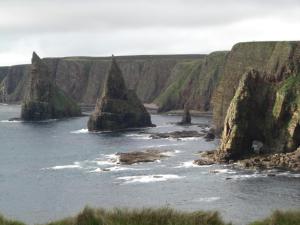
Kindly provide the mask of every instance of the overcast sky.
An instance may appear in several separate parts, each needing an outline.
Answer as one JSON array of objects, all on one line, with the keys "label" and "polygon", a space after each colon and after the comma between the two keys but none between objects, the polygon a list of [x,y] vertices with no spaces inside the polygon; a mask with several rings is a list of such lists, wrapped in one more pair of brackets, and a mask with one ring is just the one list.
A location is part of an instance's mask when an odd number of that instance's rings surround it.
[{"label": "overcast sky", "polygon": [[10,65],[30,62],[31,54],[34,49],[41,57],[66,56],[104,56],[109,55],[160,54],[207,53],[218,50],[229,50],[233,44],[244,41],[281,40],[300,40],[300,0],[25,0],[0,0],[0,65]]}]

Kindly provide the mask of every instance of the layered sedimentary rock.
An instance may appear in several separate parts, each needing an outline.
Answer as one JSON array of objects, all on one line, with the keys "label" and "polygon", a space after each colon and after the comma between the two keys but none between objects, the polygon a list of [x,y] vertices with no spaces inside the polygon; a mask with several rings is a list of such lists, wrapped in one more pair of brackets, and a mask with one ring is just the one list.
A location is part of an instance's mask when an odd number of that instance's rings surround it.
[{"label": "layered sedimentary rock", "polygon": [[255,69],[262,75],[266,73],[274,80],[280,80],[288,61],[292,61],[300,57],[300,42],[249,42],[236,44],[228,54],[225,65],[224,70],[219,83],[212,97],[213,113],[213,120],[217,133],[221,133],[223,128],[224,120],[230,103],[235,94],[242,75],[251,69]]},{"label": "layered sedimentary rock", "polygon": [[228,109],[224,124],[224,128],[222,136],[220,149],[218,151],[218,158],[226,160],[235,160],[251,156],[257,154],[280,153],[292,152],[298,148],[300,144],[300,74],[299,72],[300,58],[290,58],[283,67],[280,73],[275,76],[266,72],[262,73],[255,70],[251,70],[243,75],[240,81],[237,89]]},{"label": "layered sedimentary rock", "polygon": [[[58,87],[71,97],[77,102],[83,104],[94,105],[100,93],[102,93],[106,76],[110,63],[110,57],[66,57],[64,58],[46,58],[42,60],[47,64],[50,73]],[[200,55],[150,55],[148,56],[121,56],[117,57],[120,68],[122,69],[126,85],[131,89],[135,90],[139,98],[144,102],[152,102],[161,92],[165,87],[170,76],[175,66],[181,62],[190,61],[204,57]],[[3,81],[0,81],[0,101],[9,103],[22,101],[28,83],[30,71],[30,65],[23,65],[21,66],[12,66],[7,69],[7,67],[0,67],[0,73],[6,74]]]},{"label": "layered sedimentary rock", "polygon": [[228,52],[224,51],[222,52],[214,52],[203,58],[194,61],[178,63],[172,72],[172,74],[168,80],[168,85],[163,91],[155,100],[155,102],[159,107],[159,112],[168,111],[174,109],[183,109],[185,104],[188,104],[193,109],[204,111],[212,111],[211,103],[211,99],[213,92],[217,85],[221,76],[222,76],[225,62]]},{"label": "layered sedimentary rock", "polygon": [[89,131],[116,130],[130,128],[153,126],[151,122],[150,114],[147,111],[133,90],[128,90],[124,81],[122,73],[114,57],[112,57],[112,60],[105,84],[104,91],[103,93],[97,102],[96,106],[95,111],[90,117],[87,125]]},{"label": "layered sedimentary rock", "polygon": [[50,119],[57,118],[77,116],[81,115],[80,109],[75,102],[56,86],[46,64],[40,59],[38,55],[34,52],[32,58],[30,77],[27,93],[27,95],[22,105],[21,118],[24,120],[29,120],[29,121]]}]

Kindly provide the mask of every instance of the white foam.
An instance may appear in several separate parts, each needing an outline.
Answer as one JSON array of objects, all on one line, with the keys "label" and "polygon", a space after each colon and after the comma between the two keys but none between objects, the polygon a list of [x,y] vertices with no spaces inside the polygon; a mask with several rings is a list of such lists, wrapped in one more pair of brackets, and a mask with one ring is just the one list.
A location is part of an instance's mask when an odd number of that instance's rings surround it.
[{"label": "white foam", "polygon": [[183,145],[183,143],[175,143],[173,144],[164,144],[152,145],[144,146],[143,149],[148,148],[158,148],[163,147],[176,146]]},{"label": "white foam", "polygon": [[293,173],[286,171],[288,172],[283,172],[275,175],[278,176],[283,176],[295,178],[300,178],[300,174],[298,173]]},{"label": "white foam", "polygon": [[151,138],[149,134],[127,134],[124,136],[131,137],[133,139],[140,139],[144,140],[151,139]]},{"label": "white foam", "polygon": [[211,202],[212,202],[216,201],[220,199],[220,197],[203,197],[195,199],[195,201],[200,202],[208,202],[206,203]]},{"label": "white foam", "polygon": [[66,165],[56,166],[48,168],[46,169],[58,170],[67,169],[71,169],[82,168],[80,167],[82,166],[73,164],[71,165]]},{"label": "white foam", "polygon": [[180,150],[177,150],[173,151],[169,151],[163,152],[160,154],[168,157],[175,156],[175,154],[177,154],[181,152]]},{"label": "white foam", "polygon": [[43,168],[45,169],[50,170],[55,170],[70,169],[79,169],[83,167],[80,165],[80,162],[75,162],[72,164],[64,165],[60,165],[47,168]]},{"label": "white foam", "polygon": [[237,180],[251,179],[256,178],[260,178],[267,177],[267,174],[255,173],[253,174],[246,174],[234,175],[229,178],[231,178]]},{"label": "white foam", "polygon": [[95,161],[96,164],[100,166],[103,165],[114,165],[118,163],[116,161],[108,160],[101,160],[99,161]]},{"label": "white foam", "polygon": [[144,183],[159,182],[176,179],[180,179],[185,177],[181,176],[180,176],[172,174],[166,174],[160,175],[162,174],[159,174],[155,175],[150,175],[132,176],[128,176],[116,178],[119,180],[123,180],[126,182],[124,182],[125,184],[132,183]]},{"label": "white foam", "polygon": [[88,172],[93,173],[97,173],[102,172],[104,171],[100,168],[97,168]]},{"label": "white foam", "polygon": [[193,162],[195,161],[188,161],[180,163],[180,165],[173,168],[194,168],[196,167],[201,168],[210,167],[213,165],[198,165]]},{"label": "white foam", "polygon": [[200,137],[188,137],[184,138],[179,138],[180,140],[185,141],[192,141],[199,140],[202,138]]},{"label": "white foam", "polygon": [[5,123],[19,123],[23,121],[19,120],[1,120],[0,122]]},{"label": "white foam", "polygon": [[236,171],[235,171],[228,169],[214,169],[216,170],[211,170],[210,173],[223,174],[236,174]]},{"label": "white foam", "polygon": [[84,134],[89,133],[88,129],[78,129],[80,130],[71,131],[71,133],[76,134]]}]

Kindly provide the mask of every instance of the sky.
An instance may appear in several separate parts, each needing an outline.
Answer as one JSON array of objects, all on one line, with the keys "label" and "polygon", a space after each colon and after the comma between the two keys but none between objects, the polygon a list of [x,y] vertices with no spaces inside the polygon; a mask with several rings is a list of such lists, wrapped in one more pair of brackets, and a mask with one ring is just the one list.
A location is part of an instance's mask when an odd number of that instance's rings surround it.
[{"label": "sky", "polygon": [[25,0],[0,0],[0,66],[30,63],[32,51],[36,51],[41,57],[90,56],[157,54],[204,54],[219,50],[230,50],[235,43],[249,41],[284,40],[300,40],[300,0]]}]

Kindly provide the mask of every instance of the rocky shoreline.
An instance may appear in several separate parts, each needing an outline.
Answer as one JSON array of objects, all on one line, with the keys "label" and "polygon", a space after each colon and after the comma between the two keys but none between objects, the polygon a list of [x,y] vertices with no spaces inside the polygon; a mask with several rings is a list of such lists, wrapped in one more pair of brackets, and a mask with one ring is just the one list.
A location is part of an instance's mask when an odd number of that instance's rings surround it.
[{"label": "rocky shoreline", "polygon": [[238,167],[247,169],[266,170],[277,169],[290,171],[295,172],[300,172],[300,147],[296,151],[285,153],[268,154],[258,155],[249,156],[248,158],[237,160],[228,160],[230,161],[221,160],[218,155],[218,151],[215,150],[211,151],[202,152],[199,159],[194,160],[194,164],[201,166],[202,165],[209,165],[223,163],[229,164],[233,164]]}]

